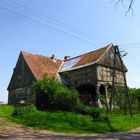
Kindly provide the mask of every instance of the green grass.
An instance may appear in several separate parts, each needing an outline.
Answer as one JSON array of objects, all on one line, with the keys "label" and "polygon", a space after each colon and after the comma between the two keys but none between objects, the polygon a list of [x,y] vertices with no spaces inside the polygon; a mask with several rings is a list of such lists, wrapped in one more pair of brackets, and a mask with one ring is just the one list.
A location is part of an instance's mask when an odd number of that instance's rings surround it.
[{"label": "green grass", "polygon": [[[61,132],[76,133],[101,133],[112,132],[127,131],[129,130],[140,126],[140,112],[138,115],[138,113],[132,116],[132,117],[129,115],[125,115],[125,116],[117,112],[112,112],[110,115],[109,120],[107,119],[105,119],[105,113],[101,113],[101,116],[98,122],[93,122],[93,120],[91,116],[78,114],[79,113],[67,112],[48,112],[36,111],[33,113],[21,116],[12,117],[11,114],[14,108],[11,106],[0,106],[0,125],[2,122],[3,124],[8,122],[10,123],[12,122],[24,125],[24,126],[28,126],[35,127],[41,129],[45,129],[53,131]],[[3,121],[1,121],[2,118]]]},{"label": "green grass", "polygon": [[11,119],[11,114],[14,110],[14,107],[6,105],[0,105],[0,124],[1,126],[13,124],[12,123],[10,119]]}]

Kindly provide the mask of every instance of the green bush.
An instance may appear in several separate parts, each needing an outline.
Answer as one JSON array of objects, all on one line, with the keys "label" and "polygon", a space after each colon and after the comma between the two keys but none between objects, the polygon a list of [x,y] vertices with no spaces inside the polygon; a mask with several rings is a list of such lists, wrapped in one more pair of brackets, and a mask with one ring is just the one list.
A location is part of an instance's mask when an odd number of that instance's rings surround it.
[{"label": "green bush", "polygon": [[100,112],[103,110],[100,108],[89,106],[87,106],[81,103],[79,103],[78,107],[77,105],[77,110],[76,111],[84,115],[90,115],[93,119],[93,121],[99,120],[100,116]]},{"label": "green bush", "polygon": [[131,99],[132,109],[135,110],[139,110],[140,106],[140,88],[129,88],[129,94]]},{"label": "green bush", "polygon": [[35,111],[36,111],[36,107],[32,105],[26,105],[22,106],[15,106],[15,108],[12,114],[13,116],[17,116],[22,115],[29,114]]},{"label": "green bush", "polygon": [[87,106],[81,103],[79,103],[79,105],[77,107],[77,112],[78,112],[85,115],[91,115],[95,112],[99,112],[99,114],[102,110],[102,108],[93,107],[91,106]]},{"label": "green bush", "polygon": [[71,90],[65,87],[60,87],[58,91],[54,94],[54,100],[53,98],[54,102],[54,107],[55,105],[56,109],[60,110],[58,109],[63,110],[75,110],[75,106],[77,105],[78,99],[79,96],[77,92],[73,90]]},{"label": "green bush", "polygon": [[45,76],[42,80],[34,82],[33,85],[33,86],[37,92],[37,107],[40,109],[46,110],[44,109],[59,110],[71,111],[75,110],[75,106],[76,106],[79,99],[79,95],[77,91],[69,89],[58,81],[55,77],[51,77]]}]

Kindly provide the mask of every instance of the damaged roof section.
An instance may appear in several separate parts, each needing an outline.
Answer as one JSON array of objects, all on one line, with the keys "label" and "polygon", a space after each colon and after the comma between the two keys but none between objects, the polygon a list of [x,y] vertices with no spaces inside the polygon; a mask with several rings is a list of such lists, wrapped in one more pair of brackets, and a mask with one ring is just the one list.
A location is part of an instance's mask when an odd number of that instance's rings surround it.
[{"label": "damaged roof section", "polygon": [[60,72],[70,70],[80,61],[81,57],[82,56],[79,56],[74,58],[67,60],[69,61],[65,61],[60,71]]},{"label": "damaged roof section", "polygon": [[105,47],[91,52],[75,57],[68,60],[64,62],[64,63],[60,71],[58,72],[63,72],[72,70],[83,67],[90,65],[95,64],[98,59],[105,53],[108,47],[112,46],[112,44],[109,45]]}]

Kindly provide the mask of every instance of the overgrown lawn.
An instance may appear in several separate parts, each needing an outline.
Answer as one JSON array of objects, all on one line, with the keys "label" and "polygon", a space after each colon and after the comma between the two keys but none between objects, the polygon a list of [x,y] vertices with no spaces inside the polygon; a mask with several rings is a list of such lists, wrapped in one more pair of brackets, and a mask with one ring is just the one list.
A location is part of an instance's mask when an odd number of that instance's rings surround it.
[{"label": "overgrown lawn", "polygon": [[[41,129],[45,129],[53,131],[61,132],[80,133],[99,133],[114,132],[127,131],[140,126],[140,113],[135,114],[131,117],[130,115],[122,115],[121,113],[117,112],[112,112],[109,117],[109,119],[106,119],[105,116],[105,112],[102,112],[98,121],[94,122],[92,117],[87,115],[82,115],[78,113],[70,112],[50,112],[36,111],[30,114],[28,114],[20,116],[11,116],[12,113],[14,109],[14,107],[5,105],[5,106],[0,105],[0,125],[2,123],[13,122],[27,126],[35,127]],[[1,121],[2,118],[4,121],[5,122]]]}]

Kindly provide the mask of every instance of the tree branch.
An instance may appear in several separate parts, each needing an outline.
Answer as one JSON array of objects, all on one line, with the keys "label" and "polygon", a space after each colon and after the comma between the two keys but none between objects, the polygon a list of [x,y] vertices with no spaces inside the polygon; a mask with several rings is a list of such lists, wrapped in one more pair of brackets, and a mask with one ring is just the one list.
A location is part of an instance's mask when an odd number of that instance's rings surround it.
[{"label": "tree branch", "polygon": [[129,5],[128,10],[127,10],[125,15],[127,15],[129,12],[130,10],[132,13],[133,16],[133,10],[132,5],[134,1],[135,0],[131,0]]},{"label": "tree branch", "polygon": [[[130,2],[127,10],[125,14],[126,16],[131,10],[133,16],[133,10],[132,6],[134,2],[134,0],[129,0]],[[117,0],[116,4],[115,2],[115,7],[119,5],[121,2],[123,7],[124,0]]]},{"label": "tree branch", "polygon": [[118,0],[115,5],[115,7],[119,5],[119,3],[122,3],[122,7],[123,5],[123,0]]}]

